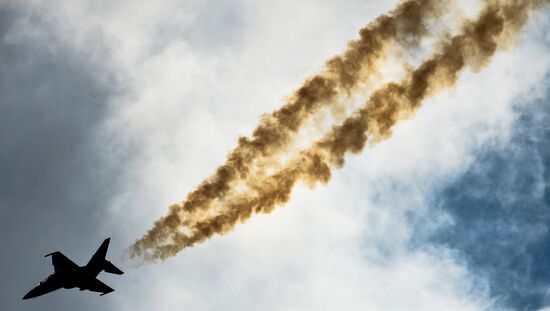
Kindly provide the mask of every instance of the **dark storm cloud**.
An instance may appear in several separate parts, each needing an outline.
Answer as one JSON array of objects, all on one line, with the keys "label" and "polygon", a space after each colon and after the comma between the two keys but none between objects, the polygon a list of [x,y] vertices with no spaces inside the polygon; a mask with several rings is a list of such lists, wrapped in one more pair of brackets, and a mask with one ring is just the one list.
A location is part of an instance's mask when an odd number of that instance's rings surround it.
[{"label": "dark storm cloud", "polygon": [[517,110],[518,118],[514,125],[514,131],[511,143],[504,147],[480,150],[477,154],[477,162],[462,176],[440,192],[437,198],[438,206],[452,217],[453,225],[441,229],[430,238],[436,243],[445,245],[457,250],[468,263],[474,274],[488,279],[491,293],[498,301],[497,305],[518,310],[536,310],[550,304],[550,129],[550,89],[547,97],[539,100],[534,104]]},{"label": "dark storm cloud", "polygon": [[[94,310],[93,295],[75,295],[71,293],[55,293],[36,302],[19,300],[24,294],[51,271],[49,259],[41,257],[52,250],[62,250],[79,264],[83,264],[108,232],[100,229],[107,200],[114,190],[116,182],[116,171],[106,175],[101,158],[101,142],[94,141],[94,133],[106,110],[106,101],[112,92],[114,81],[100,82],[99,73],[104,81],[106,68],[90,59],[90,55],[72,49],[55,36],[55,21],[31,13],[23,8],[0,4],[0,219],[2,250],[0,264],[3,278],[0,287],[0,310],[67,309]],[[18,36],[22,22],[32,28],[33,36]]]}]

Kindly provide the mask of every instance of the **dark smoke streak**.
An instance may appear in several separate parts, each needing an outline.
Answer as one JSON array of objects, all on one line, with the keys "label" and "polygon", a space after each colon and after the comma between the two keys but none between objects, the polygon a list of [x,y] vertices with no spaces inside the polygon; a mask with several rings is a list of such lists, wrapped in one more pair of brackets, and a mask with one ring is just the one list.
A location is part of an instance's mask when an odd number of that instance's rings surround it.
[{"label": "dark smoke streak", "polygon": [[168,215],[156,221],[152,229],[132,246],[132,252],[139,253],[139,249],[165,242],[181,225],[187,225],[187,219],[183,217],[209,209],[214,201],[224,198],[232,188],[234,181],[248,179],[253,169],[254,160],[263,157],[268,157],[287,148],[297,132],[308,118],[316,113],[321,107],[332,104],[340,95],[353,93],[358,84],[377,72],[378,65],[385,57],[389,48],[395,44],[409,48],[415,47],[421,37],[428,34],[427,22],[431,19],[438,17],[442,14],[448,0],[410,0],[402,2],[393,12],[381,16],[360,31],[360,39],[350,42],[345,53],[328,60],[324,72],[307,80],[301,88],[296,91],[287,104],[270,114],[263,117],[260,123],[253,132],[252,138],[241,137],[236,148],[228,155],[226,163],[219,167],[213,176],[204,181],[188,195],[184,203],[171,205]]},{"label": "dark smoke streak", "polygon": [[[333,128],[331,132],[276,173],[266,178],[257,178],[253,175],[249,175],[247,180],[252,190],[241,194],[234,194],[228,183],[219,188],[206,187],[210,192],[205,196],[199,196],[195,202],[200,202],[207,207],[215,198],[223,198],[223,207],[216,215],[196,221],[182,221],[179,217],[179,207],[173,208],[168,216],[160,220],[150,232],[130,248],[130,254],[146,260],[162,259],[174,255],[181,250],[203,241],[215,234],[223,234],[232,230],[237,223],[244,222],[254,213],[269,213],[277,206],[288,202],[293,188],[298,181],[303,181],[312,186],[318,182],[327,183],[330,179],[332,169],[343,166],[346,153],[361,153],[367,142],[375,143],[391,136],[393,126],[400,120],[411,117],[420,107],[425,98],[454,85],[461,70],[468,66],[476,70],[483,68],[490,60],[499,46],[506,42],[521,29],[527,19],[528,11],[542,3],[541,1],[488,1],[477,19],[464,23],[460,34],[444,41],[436,54],[412,72],[400,83],[389,83],[374,93],[363,107],[341,125]],[[279,148],[278,142],[289,140],[293,130],[282,136],[276,136],[266,144],[261,144],[251,149],[246,155],[269,154],[271,148]],[[226,164],[219,169],[216,176],[232,179],[237,173],[229,170]],[[242,146],[254,146],[251,144],[243,144],[241,139],[238,150]],[[230,168],[235,169],[246,166],[241,164]],[[189,229],[187,233],[182,233],[181,228]],[[294,112],[293,116],[302,112]]]}]

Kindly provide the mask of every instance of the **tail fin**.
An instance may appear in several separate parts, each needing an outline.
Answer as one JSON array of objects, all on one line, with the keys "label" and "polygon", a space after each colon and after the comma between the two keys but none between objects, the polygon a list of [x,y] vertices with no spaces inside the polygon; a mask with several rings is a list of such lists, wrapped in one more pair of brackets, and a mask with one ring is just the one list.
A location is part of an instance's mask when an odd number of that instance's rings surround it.
[{"label": "tail fin", "polygon": [[87,265],[90,266],[102,266],[105,259],[109,244],[110,240],[110,238],[108,238],[104,240],[104,241],[95,253],[90,260]]},{"label": "tail fin", "polygon": [[104,241],[92,257],[86,266],[92,267],[98,274],[101,270],[109,273],[121,275],[123,272],[113,264],[109,261],[105,259],[109,244],[110,238],[104,239]]}]

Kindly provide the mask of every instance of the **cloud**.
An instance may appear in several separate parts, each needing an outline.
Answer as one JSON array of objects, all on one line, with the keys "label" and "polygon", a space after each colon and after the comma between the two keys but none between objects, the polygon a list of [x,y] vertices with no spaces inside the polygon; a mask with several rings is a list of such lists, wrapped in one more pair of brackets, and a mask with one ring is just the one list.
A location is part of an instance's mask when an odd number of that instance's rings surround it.
[{"label": "cloud", "polygon": [[[480,73],[464,72],[457,88],[429,101],[416,117],[396,127],[393,138],[350,159],[347,167],[336,172],[331,186],[296,190],[289,205],[238,227],[234,233],[214,239],[159,265],[127,270],[123,277],[105,281],[117,291],[100,299],[93,294],[68,291],[51,294],[32,304],[19,304],[18,297],[50,268],[39,256],[57,246],[82,263],[96,246],[97,235],[113,234],[112,256],[148,228],[151,220],[163,214],[167,205],[178,200],[223,161],[239,134],[249,134],[261,113],[275,109],[309,74],[316,72],[328,57],[338,52],[363,24],[394,6],[396,2],[351,2],[281,1],[266,2],[238,1],[232,7],[211,2],[175,1],[164,4],[137,2],[124,3],[84,1],[28,2],[26,8],[50,27],[19,28],[17,56],[6,63],[13,85],[49,86],[38,96],[41,88],[15,88],[14,99],[43,97],[50,108],[41,111],[55,122],[41,123],[33,117],[35,128],[26,132],[19,123],[8,119],[9,131],[2,130],[2,169],[13,175],[2,189],[17,189],[17,199],[38,215],[31,224],[26,216],[11,218],[1,233],[19,238],[13,240],[14,257],[6,257],[8,266],[15,267],[7,279],[17,281],[23,270],[34,267],[11,291],[1,291],[9,309],[64,308],[132,310],[166,309],[227,310],[237,309],[296,310],[310,309],[435,310],[476,310],[501,309],[530,303],[502,304],[509,291],[495,291],[495,280],[460,244],[442,240],[444,228],[459,228],[462,219],[452,213],[452,207],[441,204],[450,189],[462,186],[467,176],[483,177],[489,161],[502,159],[494,170],[517,171],[512,163],[527,163],[537,186],[522,188],[540,198],[544,174],[535,171],[547,162],[525,155],[537,149],[542,159],[547,150],[534,143],[521,152],[514,141],[523,128],[531,134],[544,122],[518,122],[518,113],[535,118],[548,106],[541,100],[537,107],[526,95],[537,90],[549,68],[545,33],[547,10],[534,17],[519,45],[497,56],[489,68]],[[31,100],[14,110],[22,117],[37,111]],[[522,221],[538,246],[542,234]],[[517,202],[526,196],[498,196],[498,202]],[[515,152],[512,162],[499,155],[502,151]],[[36,158],[50,165],[33,171]],[[32,65],[25,71],[15,60],[26,60]],[[14,181],[18,179],[32,181],[21,188]],[[215,21],[210,20],[209,10],[218,10]],[[497,185],[513,187],[515,178]],[[35,72],[41,72],[52,79],[37,79]],[[90,234],[73,234],[78,226]],[[6,151],[25,150],[7,158]],[[2,200],[15,198],[11,192],[1,196]],[[539,248],[526,251],[533,258]],[[62,119],[56,111],[68,111]],[[22,23],[19,13],[13,23]],[[537,283],[532,278],[521,284]],[[99,214],[102,222],[92,221]]]},{"label": "cloud", "polygon": [[[415,245],[422,233],[417,233],[415,218],[424,220],[422,228],[439,228],[451,221],[447,215],[430,213],[434,188],[456,178],[476,161],[475,152],[479,146],[508,140],[514,118],[513,99],[537,83],[544,74],[548,64],[536,66],[518,66],[519,60],[541,52],[541,47],[529,41],[530,46],[498,55],[491,67],[480,74],[464,73],[458,88],[435,99],[414,119],[398,127],[393,139],[351,160],[351,166],[338,173],[334,184],[327,188],[320,187],[311,192],[300,189],[290,205],[268,217],[263,217],[241,227],[233,234],[215,239],[156,268],[141,268],[140,285],[129,289],[132,296],[138,296],[146,279],[156,290],[148,295],[149,306],[229,309],[263,307],[274,309],[321,308],[348,301],[350,309],[369,306],[373,309],[401,309],[405,306],[425,310],[440,303],[458,310],[480,310],[498,306],[491,296],[489,280],[470,272],[468,261],[452,250],[425,244]],[[184,73],[192,73],[198,86],[210,85],[229,95],[223,105],[208,95],[199,101],[208,103],[209,109],[195,112],[186,105],[167,105],[168,124],[145,121],[132,123],[137,126],[159,124],[154,129],[136,133],[147,154],[132,171],[137,173],[127,188],[142,195],[124,195],[114,213],[122,212],[129,201],[144,206],[159,206],[155,213],[160,214],[163,206],[177,199],[221,161],[238,131],[247,128],[231,119],[225,124],[224,106],[244,94],[231,91],[241,80],[227,82],[217,69],[223,63],[196,55],[184,44],[174,50],[181,52],[157,58],[154,67],[168,73],[177,68],[171,64],[173,59],[192,59],[177,69]],[[144,102],[139,106],[152,107],[127,118],[166,119],[146,111],[159,111],[159,106]],[[146,209],[134,215],[137,223],[145,223],[155,210]],[[256,119],[244,110],[242,115],[230,113],[235,119],[253,125]],[[186,139],[188,131],[204,130],[207,125],[209,130],[203,139]],[[136,309],[136,304],[119,295],[119,306]],[[348,191],[353,193],[349,202],[335,202]],[[161,131],[174,131],[178,136],[149,135]],[[181,103],[197,97],[180,94]],[[232,106],[253,107],[235,100]],[[213,299],[201,302],[200,297],[213,294]],[[209,69],[197,72],[197,62]],[[139,232],[134,226],[127,224],[128,232]],[[166,204],[154,204],[161,196]],[[511,84],[519,77],[523,84]],[[255,108],[258,114],[268,107]],[[133,188],[140,179],[143,186]],[[338,225],[328,225],[339,218]],[[238,71],[247,71],[243,64]],[[401,154],[408,154],[406,162]]]},{"label": "cloud", "polygon": [[[319,187],[313,191],[298,189],[289,205],[267,217],[261,217],[241,226],[232,234],[216,238],[157,267],[140,268],[139,286],[129,288],[130,296],[138,296],[146,279],[154,289],[141,304],[166,308],[226,309],[249,308],[290,309],[329,308],[346,303],[349,310],[367,307],[380,310],[410,308],[424,310],[439,304],[455,310],[479,310],[500,307],[491,295],[490,280],[476,274],[458,251],[424,242],[424,233],[448,225],[451,217],[432,208],[434,192],[459,176],[476,161],[475,152],[481,146],[508,142],[514,118],[514,99],[538,83],[548,68],[548,63],[519,65],[519,60],[533,57],[545,49],[525,36],[520,48],[499,54],[489,68],[480,73],[467,72],[461,76],[459,86],[429,102],[416,118],[398,126],[392,139],[350,160],[350,165],[337,173],[330,187]],[[159,106],[149,100],[139,105],[145,109],[134,116],[127,114],[123,120],[172,120],[166,123],[132,122],[146,155],[132,170],[135,174],[126,187],[132,191],[115,202],[113,213],[128,217],[124,206],[134,206],[133,220],[124,226],[124,231],[140,234],[134,223],[147,224],[147,220],[164,212],[162,207],[178,199],[222,161],[238,133],[249,131],[256,120],[250,109],[258,114],[276,107],[276,103],[260,100],[250,104],[249,96],[269,99],[274,90],[263,86],[264,76],[255,74],[256,67],[250,68],[237,55],[256,41],[249,39],[244,48],[219,54],[218,58],[203,58],[188,44],[181,44],[178,58],[169,53],[155,60],[159,72],[192,73],[197,78],[187,83],[210,86],[227,96],[220,103],[210,93],[197,95],[179,86],[169,93],[187,92],[195,96],[177,95],[184,104],[194,97],[207,105],[208,109],[192,109],[186,104]],[[262,77],[245,92],[235,91],[243,81],[224,78],[231,73],[217,68],[233,69],[237,78]],[[129,309],[138,305],[119,295],[118,304]],[[193,59],[181,67],[171,66],[173,59]],[[207,133],[199,139],[188,139],[187,131]],[[288,65],[288,58],[274,56],[272,62],[279,60],[281,69]],[[226,67],[224,58],[240,63],[239,68]],[[153,130],[140,131],[142,124],[155,126]],[[530,32],[537,32],[541,24],[533,23]],[[164,131],[178,133],[172,136],[155,134]],[[342,202],[335,199],[345,197],[348,191],[350,200]],[[318,47],[307,49],[315,56]],[[422,222],[422,231],[417,228],[419,218]],[[200,301],[206,295],[213,297],[207,301]],[[339,220],[337,225],[330,225],[335,218]]]}]

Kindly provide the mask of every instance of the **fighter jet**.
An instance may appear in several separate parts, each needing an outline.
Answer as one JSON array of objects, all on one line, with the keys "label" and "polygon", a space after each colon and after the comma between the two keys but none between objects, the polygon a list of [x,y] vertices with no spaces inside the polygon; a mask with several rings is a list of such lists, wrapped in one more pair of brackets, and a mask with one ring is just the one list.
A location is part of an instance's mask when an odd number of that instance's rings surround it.
[{"label": "fighter jet", "polygon": [[124,273],[109,261],[105,259],[110,239],[107,237],[89,261],[85,266],[79,266],[64,255],[58,251],[47,254],[45,257],[51,256],[54,269],[54,273],[49,276],[38,285],[26,294],[22,299],[27,299],[37,297],[56,290],[62,288],[68,289],[78,287],[80,291],[87,290],[101,293],[100,297],[115,290],[95,278],[103,271],[114,274],[121,275]]}]

